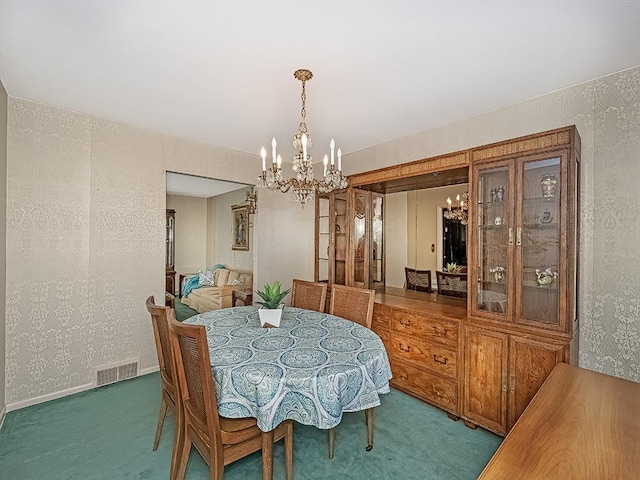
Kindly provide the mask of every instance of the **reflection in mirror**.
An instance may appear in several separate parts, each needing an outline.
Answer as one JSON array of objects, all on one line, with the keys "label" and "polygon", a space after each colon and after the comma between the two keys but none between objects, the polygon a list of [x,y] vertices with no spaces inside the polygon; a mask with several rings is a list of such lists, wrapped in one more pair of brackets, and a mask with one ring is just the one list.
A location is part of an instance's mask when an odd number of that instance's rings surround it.
[{"label": "reflection in mirror", "polygon": [[389,193],[385,196],[386,206],[385,226],[386,236],[385,248],[386,268],[386,286],[415,290],[415,284],[408,283],[405,268],[415,271],[431,271],[431,291],[437,291],[436,272],[446,269],[446,263],[455,262],[458,267],[466,266],[466,226],[461,226],[459,222],[445,223],[443,215],[447,197],[464,193],[468,187],[467,183],[458,185]]}]

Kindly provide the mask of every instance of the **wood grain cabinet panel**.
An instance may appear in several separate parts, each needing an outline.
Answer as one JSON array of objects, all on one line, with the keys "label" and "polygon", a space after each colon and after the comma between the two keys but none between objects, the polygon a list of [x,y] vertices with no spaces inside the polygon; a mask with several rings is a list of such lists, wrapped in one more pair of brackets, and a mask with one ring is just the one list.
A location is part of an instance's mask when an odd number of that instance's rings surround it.
[{"label": "wood grain cabinet panel", "polygon": [[458,402],[457,395],[457,382],[452,380],[447,380],[437,375],[432,374],[421,369],[398,360],[393,360],[391,364],[394,376],[391,382],[392,385],[416,396],[451,413],[456,411]]},{"label": "wood grain cabinet panel", "polygon": [[506,433],[507,421],[507,389],[508,335],[503,333],[467,327],[465,335],[465,373],[463,415],[468,420],[500,434]]},{"label": "wood grain cabinet panel", "polygon": [[458,323],[453,321],[448,321],[440,319],[436,319],[427,315],[415,312],[403,311],[394,311],[392,318],[392,330],[401,333],[423,339],[443,343],[447,343],[457,347],[458,341]]},{"label": "wood grain cabinet panel", "polygon": [[411,301],[411,308],[395,305],[375,304],[372,328],[383,340],[389,356],[393,373],[392,386],[411,394],[456,416],[459,416],[458,386],[460,365],[458,360],[459,320],[443,318],[441,313],[430,315],[428,311],[429,303],[425,303],[425,312],[415,311],[415,302]]},{"label": "wood grain cabinet panel", "polygon": [[416,338],[398,334],[394,331],[391,335],[391,355],[398,358],[427,369],[431,371],[453,379],[457,378],[457,351],[453,348],[448,348],[433,342],[428,342],[422,341]]},{"label": "wood grain cabinet panel", "polygon": [[564,345],[538,341],[522,338],[515,336],[511,336],[509,342],[509,373],[510,371],[508,402],[507,406],[509,419],[508,427],[509,431],[513,426],[556,365],[563,361],[566,349]]}]

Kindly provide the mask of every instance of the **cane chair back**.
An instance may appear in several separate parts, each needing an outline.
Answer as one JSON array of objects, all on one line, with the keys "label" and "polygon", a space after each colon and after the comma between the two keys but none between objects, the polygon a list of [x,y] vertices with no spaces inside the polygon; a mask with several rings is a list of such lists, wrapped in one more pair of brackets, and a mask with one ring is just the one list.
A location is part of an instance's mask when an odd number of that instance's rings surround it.
[{"label": "cane chair back", "polygon": [[[330,304],[330,314],[347,319],[366,327],[370,329],[372,324],[375,294],[374,290],[338,285],[332,285]],[[365,409],[365,419],[367,427],[367,443],[366,450],[370,451],[373,447],[374,417],[374,412],[373,408]],[[335,427],[330,429],[328,434],[329,458],[333,458],[334,454],[336,432]]]},{"label": "cane chair back", "polygon": [[430,293],[432,293],[431,280],[431,270],[419,270],[405,267],[406,289],[411,290],[415,290]]},{"label": "cane chair back", "polygon": [[368,328],[371,328],[373,314],[375,291],[371,290],[334,284],[332,287],[330,303],[330,314],[353,321]]},{"label": "cane chair back", "polygon": [[291,306],[321,312],[325,311],[326,296],[327,290],[327,284],[325,283],[305,281],[297,279],[293,279]]},{"label": "cane chair back", "polygon": [[177,412],[177,392],[173,358],[170,342],[170,338],[168,322],[168,313],[171,309],[169,307],[156,305],[153,295],[146,300],[146,307],[151,316],[155,342],[159,365],[161,384],[161,402],[154,441],[153,450],[157,449],[166,415],[168,408],[175,416]]},{"label": "cane chair back", "polygon": [[438,290],[438,294],[445,295],[466,298],[467,296],[467,273],[452,273],[437,271],[436,275]]},{"label": "cane chair back", "polygon": [[217,397],[213,379],[205,327],[201,325],[187,325],[176,321],[170,312],[169,321],[172,348],[175,359],[181,408],[179,419],[177,441],[174,447],[174,457],[172,461],[172,471],[176,470],[176,478],[180,480],[184,478],[191,447],[194,446],[209,466],[211,479],[221,480],[225,466],[256,451],[262,450],[263,479],[273,477],[272,452],[274,442],[284,438],[285,445],[286,479],[292,480],[293,444],[293,426],[291,420],[285,421],[269,432],[263,432],[259,429],[255,418],[245,418],[231,419],[218,416]]}]

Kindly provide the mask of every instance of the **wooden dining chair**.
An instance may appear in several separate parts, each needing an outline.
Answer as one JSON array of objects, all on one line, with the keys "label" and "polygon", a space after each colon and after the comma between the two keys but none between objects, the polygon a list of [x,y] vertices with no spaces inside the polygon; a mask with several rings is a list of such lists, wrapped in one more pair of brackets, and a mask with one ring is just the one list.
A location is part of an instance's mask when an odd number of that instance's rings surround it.
[{"label": "wooden dining chair", "polygon": [[466,298],[467,296],[467,273],[452,273],[437,271],[436,274],[438,294]]},{"label": "wooden dining chair", "polygon": [[327,287],[327,283],[305,281],[298,279],[293,279],[291,306],[320,312],[324,312],[325,310]]},{"label": "wooden dining chair", "polygon": [[284,439],[286,468],[286,480],[292,480],[293,448],[293,425],[291,420],[284,421],[272,431],[264,432],[259,429],[255,418],[229,419],[218,415],[216,390],[213,379],[205,327],[201,325],[188,325],[177,322],[170,311],[169,316],[169,327],[178,383],[180,413],[178,417],[177,435],[174,444],[174,455],[172,459],[172,472],[175,463],[176,479],[180,480],[184,478],[191,448],[193,445],[210,467],[210,480],[218,480],[222,478],[225,466],[256,451],[262,450],[262,480],[270,480],[274,477],[272,459],[274,442]]},{"label": "wooden dining chair", "polygon": [[172,309],[169,307],[156,305],[153,295],[146,300],[146,307],[151,316],[155,342],[159,365],[161,382],[161,401],[153,447],[154,452],[157,448],[168,408],[177,418],[177,395],[176,380],[174,370],[173,357],[170,342],[168,322],[168,312]]},{"label": "wooden dining chair", "polygon": [[[330,304],[330,314],[355,322],[370,329],[372,324],[375,294],[374,290],[365,289],[334,284],[332,286]],[[374,419],[374,411],[372,407],[365,410],[365,419],[367,427],[367,442],[366,451],[370,451],[373,447]],[[335,427],[329,430],[329,458],[333,458],[335,443]]]},{"label": "wooden dining chair", "polygon": [[408,267],[405,267],[406,289],[432,293],[431,278],[431,270],[419,270]]}]

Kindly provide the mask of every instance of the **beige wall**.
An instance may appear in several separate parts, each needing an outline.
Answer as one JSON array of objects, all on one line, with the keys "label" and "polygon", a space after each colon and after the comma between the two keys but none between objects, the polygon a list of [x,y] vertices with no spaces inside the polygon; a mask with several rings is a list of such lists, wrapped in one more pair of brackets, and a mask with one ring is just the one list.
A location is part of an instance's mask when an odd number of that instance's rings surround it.
[{"label": "beige wall", "polygon": [[215,264],[223,264],[228,267],[226,268],[249,272],[253,272],[253,249],[255,230],[252,225],[254,219],[254,215],[250,215],[249,242],[249,250],[232,250],[232,215],[231,206],[244,204],[248,188],[244,188],[232,192],[209,199],[209,207],[213,213],[214,223],[215,227],[210,229],[210,235],[214,249],[214,255],[209,263],[209,267]]},{"label": "beige wall", "polygon": [[[126,360],[140,359],[142,373],[158,368],[150,321],[143,302],[149,294],[163,299],[165,246],[166,170],[250,184],[258,177],[260,164],[258,156],[149,131],[98,118],[9,97],[8,102],[7,208],[6,371],[6,403],[9,410],[93,387],[95,368]],[[279,275],[305,275],[313,265],[313,216],[304,237],[282,233],[299,227],[299,205],[287,205],[294,215],[282,215],[277,206],[283,195],[261,196],[258,211],[278,220],[260,223],[262,239],[278,238],[278,245],[264,242],[266,271]],[[277,256],[287,259],[272,269]],[[253,268],[261,270],[257,258]],[[312,247],[298,248],[301,243]]]},{"label": "beige wall", "polygon": [[409,265],[407,260],[408,244],[408,237],[407,192],[400,192],[385,195],[384,234],[385,284],[388,286],[402,288],[405,282],[405,278],[404,267]]},{"label": "beige wall", "polygon": [[6,316],[5,312],[6,302],[6,188],[7,154],[7,107],[8,99],[7,94],[1,81],[0,82],[0,426],[2,425],[6,409],[5,386],[5,326]]},{"label": "beige wall", "polygon": [[442,224],[438,208],[446,208],[447,204],[446,199],[451,196],[454,207],[456,195],[462,195],[469,187],[465,184],[460,185],[419,190],[407,193],[407,266],[432,271],[432,286],[436,285],[435,271],[441,268],[442,246],[442,239],[441,234]]},{"label": "beige wall", "polygon": [[175,252],[176,290],[178,290],[179,274],[190,273],[196,273],[207,268],[206,257],[207,233],[207,199],[203,198],[180,195],[166,195],[166,208],[176,210],[175,229]]},{"label": "beige wall", "polygon": [[640,66],[594,80],[446,126],[399,139],[346,156],[344,164],[348,174],[397,164],[574,124],[576,125],[582,140],[582,161],[581,172],[579,313],[580,317],[580,366],[626,378],[640,381],[640,296],[640,224],[637,219],[640,206],[639,186],[640,164]]}]

